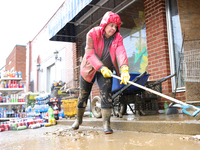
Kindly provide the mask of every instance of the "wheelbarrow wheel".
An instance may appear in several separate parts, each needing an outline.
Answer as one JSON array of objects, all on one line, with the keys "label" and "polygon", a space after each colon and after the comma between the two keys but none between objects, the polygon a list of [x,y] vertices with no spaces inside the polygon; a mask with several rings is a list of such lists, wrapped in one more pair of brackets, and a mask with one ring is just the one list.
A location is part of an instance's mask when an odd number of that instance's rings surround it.
[{"label": "wheelbarrow wheel", "polygon": [[102,116],[101,109],[101,98],[99,96],[95,96],[92,100],[91,105],[91,109],[94,116],[94,117],[99,118],[103,117]]}]

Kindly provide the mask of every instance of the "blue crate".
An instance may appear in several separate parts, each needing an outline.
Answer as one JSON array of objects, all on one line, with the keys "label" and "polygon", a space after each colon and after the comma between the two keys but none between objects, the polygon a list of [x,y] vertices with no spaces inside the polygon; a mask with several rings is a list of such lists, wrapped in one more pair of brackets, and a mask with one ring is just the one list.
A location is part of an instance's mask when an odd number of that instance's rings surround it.
[{"label": "blue crate", "polygon": [[[121,84],[120,85],[120,81],[118,79],[114,78],[113,77],[112,89],[112,93],[116,92],[125,86],[127,85]],[[149,74],[148,74],[144,76],[137,82],[135,82],[141,85],[145,85],[147,81],[149,76],[151,75]],[[122,93],[127,93],[134,92],[138,90],[139,90],[141,89],[135,86],[132,85]],[[130,81],[135,80],[133,79],[141,74],[138,73],[130,73]]]}]

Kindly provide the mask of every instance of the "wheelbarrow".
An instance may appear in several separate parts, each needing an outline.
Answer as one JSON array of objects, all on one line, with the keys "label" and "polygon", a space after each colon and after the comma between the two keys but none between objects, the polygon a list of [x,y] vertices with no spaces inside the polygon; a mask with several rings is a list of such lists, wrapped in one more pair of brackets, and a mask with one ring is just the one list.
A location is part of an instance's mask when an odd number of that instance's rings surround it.
[{"label": "wheelbarrow", "polygon": [[[111,90],[113,105],[114,106],[112,112],[114,116],[122,117],[126,112],[127,106],[129,106],[130,110],[135,114],[137,109],[140,116],[141,115],[151,114],[150,111],[146,112],[145,113],[144,108],[145,102],[150,103],[148,102],[153,100],[155,104],[153,113],[158,113],[157,98],[158,96],[154,94],[148,92],[142,89],[137,87],[130,84],[126,85],[118,83],[120,81],[115,78],[113,78],[112,91]],[[174,76],[175,75],[171,75],[163,78],[157,81],[147,81],[150,74],[147,74],[147,72],[145,72],[141,74],[137,73],[130,73],[130,81],[134,82],[143,86],[148,86],[146,87],[151,88],[154,90],[159,90],[160,93],[161,91],[161,83]],[[101,113],[101,100],[100,96],[95,96],[92,100],[91,104],[91,108],[93,115],[97,118],[101,118],[102,114]],[[131,104],[134,103],[135,105],[135,109],[133,110],[130,104]]]}]

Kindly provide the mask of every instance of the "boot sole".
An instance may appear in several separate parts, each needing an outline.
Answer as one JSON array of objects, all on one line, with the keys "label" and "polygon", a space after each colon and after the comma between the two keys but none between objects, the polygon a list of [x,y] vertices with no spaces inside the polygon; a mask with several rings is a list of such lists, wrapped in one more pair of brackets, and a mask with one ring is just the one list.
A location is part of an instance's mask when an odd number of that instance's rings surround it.
[{"label": "boot sole", "polygon": [[108,131],[103,133],[107,134],[112,134],[114,132],[112,131]]},{"label": "boot sole", "polygon": [[74,128],[72,127],[73,130],[78,130],[80,128]]}]

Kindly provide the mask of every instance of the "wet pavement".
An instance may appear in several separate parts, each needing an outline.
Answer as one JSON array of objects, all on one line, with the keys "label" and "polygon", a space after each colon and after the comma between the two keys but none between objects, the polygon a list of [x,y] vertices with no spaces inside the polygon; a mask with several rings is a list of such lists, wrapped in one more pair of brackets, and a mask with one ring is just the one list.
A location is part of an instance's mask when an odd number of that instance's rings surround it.
[{"label": "wet pavement", "polygon": [[133,150],[150,150],[161,149],[166,150],[170,149],[185,150],[198,150],[200,146],[200,121],[195,120],[195,118],[184,114],[173,114],[167,115],[163,114],[144,116],[135,115],[131,114],[125,115],[121,118],[112,116],[111,119],[111,126],[114,132],[113,134],[105,135],[103,131],[102,124],[102,119],[98,118],[90,117],[89,113],[85,112],[83,120],[83,123],[78,130],[72,130],[71,127],[76,117],[68,118],[63,118],[57,121],[59,123],[53,126],[34,129],[19,130],[17,131],[12,130],[0,132],[0,150],[38,150],[42,149],[45,150],[52,150],[56,149],[63,150],[92,150],[96,149],[100,150],[103,149],[110,150],[117,149],[124,150],[128,149]]},{"label": "wet pavement", "polygon": [[[154,115],[140,116],[136,114],[136,115],[131,114],[125,115],[124,114],[122,118],[112,116],[111,119],[111,127],[116,130],[130,131],[143,132],[155,133],[172,134],[177,134],[196,135],[200,135],[200,120],[196,120],[195,117],[190,116],[182,113],[178,114],[171,114],[167,115],[163,114]],[[92,118],[87,114],[89,113],[85,113],[83,120],[82,126],[87,126],[102,127],[102,119],[100,118]],[[73,118],[63,118],[62,120],[58,120],[58,124],[65,125],[72,125],[75,119],[75,117],[71,117]]]},{"label": "wet pavement", "polygon": [[63,125],[54,125],[56,126],[44,127],[36,129],[30,129],[15,131],[9,130],[11,131],[0,132],[0,149],[5,150],[53,150],[57,149],[62,150],[95,150],[93,149],[102,150],[102,149],[111,150],[117,149],[124,150],[152,150],[159,149],[166,150],[170,149],[183,150],[198,150],[200,146],[200,142],[199,139],[196,139],[189,135],[171,134],[150,133],[129,131],[115,130],[113,134],[105,135],[101,127],[85,126],[81,126],[80,129],[75,131],[70,129],[71,126]]}]

